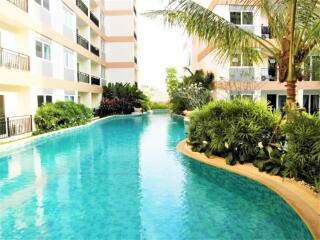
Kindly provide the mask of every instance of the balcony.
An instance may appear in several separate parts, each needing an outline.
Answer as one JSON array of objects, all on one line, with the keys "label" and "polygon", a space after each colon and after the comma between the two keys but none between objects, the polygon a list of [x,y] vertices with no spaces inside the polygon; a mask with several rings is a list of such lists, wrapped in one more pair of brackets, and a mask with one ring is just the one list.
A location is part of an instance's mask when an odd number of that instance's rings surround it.
[{"label": "balcony", "polygon": [[91,85],[99,85],[100,87],[100,78],[99,77],[91,76]]},{"label": "balcony", "polygon": [[99,21],[97,17],[91,12],[90,13],[90,18],[93,23],[98,27],[99,27]]},{"label": "balcony", "polygon": [[13,4],[19,8],[26,12],[28,12],[28,0],[6,0],[9,2]]},{"label": "balcony", "polygon": [[76,0],[76,4],[82,11],[84,13],[88,16],[89,15],[89,11],[87,6],[80,0]]},{"label": "balcony", "polygon": [[99,57],[100,56],[100,52],[99,49],[91,44],[90,45],[90,51],[94,54]]},{"label": "balcony", "polygon": [[271,39],[272,37],[271,30],[269,26],[261,26],[261,34],[262,38],[267,39]]},{"label": "balcony", "polygon": [[29,56],[13,51],[7,49],[1,48],[0,49],[0,66],[3,67],[10,68],[27,71],[30,71],[30,65]]},{"label": "balcony", "polygon": [[87,49],[88,51],[89,49],[89,42],[83,37],[77,33],[77,44],[78,44]]},{"label": "balcony", "polygon": [[231,67],[229,70],[229,80],[234,81],[246,81],[253,80],[255,79],[255,75],[254,68],[252,67]]},{"label": "balcony", "polygon": [[11,117],[3,118],[5,117],[0,117],[0,139],[8,138],[14,136],[16,136],[32,132],[32,118],[31,114],[26,116],[21,116]]},{"label": "balcony", "polygon": [[77,75],[78,79],[78,82],[88,83],[89,85],[90,81],[90,77],[89,74],[88,74],[81,72],[78,71]]}]

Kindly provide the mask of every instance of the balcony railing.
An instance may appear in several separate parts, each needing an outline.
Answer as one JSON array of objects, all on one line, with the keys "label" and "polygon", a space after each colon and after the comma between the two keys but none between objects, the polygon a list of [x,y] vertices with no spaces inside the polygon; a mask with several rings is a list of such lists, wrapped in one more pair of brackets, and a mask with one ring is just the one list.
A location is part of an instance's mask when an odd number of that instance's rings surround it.
[{"label": "balcony railing", "polygon": [[28,12],[28,0],[6,0],[9,2],[15,5],[21,9],[27,12]]},{"label": "balcony railing", "polygon": [[76,0],[76,5],[88,16],[89,15],[89,11],[87,6],[80,0]]},{"label": "balcony railing", "polygon": [[253,80],[255,79],[255,75],[254,68],[252,67],[231,67],[229,70],[229,79],[233,81],[244,81]]},{"label": "balcony railing", "polygon": [[77,35],[77,43],[88,50],[89,50],[89,43],[85,38],[78,34]]},{"label": "balcony railing", "polygon": [[7,118],[1,117],[0,120],[0,139],[11,137],[32,132],[32,118],[31,114],[26,116],[8,117]]},{"label": "balcony railing", "polygon": [[99,77],[91,76],[91,85],[100,85],[100,78]]},{"label": "balcony railing", "polygon": [[99,27],[99,21],[97,17],[91,12],[90,13],[90,18],[93,23],[98,27]]},{"label": "balcony railing", "polygon": [[136,7],[134,5],[133,10],[135,15],[137,15]]},{"label": "balcony railing", "polygon": [[136,32],[134,32],[134,36],[135,40],[137,40],[137,36]]},{"label": "balcony railing", "polygon": [[261,26],[261,34],[262,38],[269,39],[273,38],[272,37],[271,30],[269,26]]},{"label": "balcony railing", "polygon": [[134,57],[134,61],[137,65],[138,62],[137,57]]},{"label": "balcony railing", "polygon": [[0,49],[0,66],[22,70],[27,71],[30,71],[29,56],[13,51],[7,49],[1,48]]},{"label": "balcony railing", "polygon": [[89,83],[90,83],[90,78],[89,74],[88,74],[81,72],[78,71],[77,75],[78,77],[78,82]]},{"label": "balcony railing", "polygon": [[99,49],[91,44],[90,45],[90,51],[94,54],[99,57],[100,56],[100,52]]}]

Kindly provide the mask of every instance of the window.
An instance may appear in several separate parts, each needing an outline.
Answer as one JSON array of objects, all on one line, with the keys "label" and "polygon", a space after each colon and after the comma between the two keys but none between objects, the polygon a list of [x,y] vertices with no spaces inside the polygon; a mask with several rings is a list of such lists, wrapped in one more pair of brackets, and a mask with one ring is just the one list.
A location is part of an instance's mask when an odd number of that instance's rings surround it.
[{"label": "window", "polygon": [[73,26],[73,14],[71,10],[65,6],[63,6],[64,16],[64,25],[70,27],[68,28],[72,28]]},{"label": "window", "polygon": [[74,102],[75,98],[73,95],[65,95],[65,101],[70,101]]},{"label": "window", "polygon": [[275,109],[280,109],[284,108],[284,107],[286,103],[286,95],[269,94],[267,94],[267,101],[272,108]]},{"label": "window", "polygon": [[231,58],[231,63],[229,64],[233,67],[239,67],[243,66],[244,67],[253,66],[253,62],[250,56],[242,54],[238,53],[240,54],[233,54]]},{"label": "window", "polygon": [[66,68],[70,69],[74,69],[74,57],[73,52],[72,52],[69,50],[65,49],[64,51],[65,67]]},{"label": "window", "polygon": [[303,98],[303,106],[306,110],[308,112],[312,114],[318,112],[320,107],[319,108],[320,103],[320,99],[319,95],[304,95]]},{"label": "window", "polygon": [[50,61],[51,59],[51,49],[50,45],[46,43],[39,40],[36,40],[36,55],[37,57],[45,59]]},{"label": "window", "polygon": [[39,107],[47,103],[52,103],[52,96],[50,95],[38,95],[37,97],[38,103],[38,107]]},{"label": "window", "polygon": [[238,11],[240,12],[230,12],[230,22],[236,25],[253,25],[253,12],[251,11],[242,11],[244,12]]},{"label": "window", "polygon": [[304,68],[306,76],[307,76],[308,80],[315,81],[320,81],[320,56],[311,56],[307,58],[304,64]]},{"label": "window", "polygon": [[283,109],[284,108],[286,104],[287,96],[285,95],[279,95],[278,98],[278,107],[279,109]]},{"label": "window", "polygon": [[48,10],[50,10],[50,5],[49,0],[35,0],[36,4],[37,3],[44,8]]},{"label": "window", "polygon": [[254,99],[253,94],[248,93],[244,93],[238,92],[240,93],[234,93],[234,92],[230,94],[230,98],[231,100],[238,99],[248,99],[252,100]]}]

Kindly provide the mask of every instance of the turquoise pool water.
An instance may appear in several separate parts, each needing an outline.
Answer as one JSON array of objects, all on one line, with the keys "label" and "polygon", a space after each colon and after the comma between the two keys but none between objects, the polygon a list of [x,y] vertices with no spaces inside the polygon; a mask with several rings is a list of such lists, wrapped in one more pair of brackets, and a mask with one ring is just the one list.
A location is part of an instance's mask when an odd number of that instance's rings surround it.
[{"label": "turquoise pool water", "polygon": [[297,215],[282,199],[266,188],[252,181],[234,174],[208,166],[183,156],[176,151],[176,144],[185,137],[184,124],[180,118],[171,118],[169,114],[150,114],[145,116],[127,117],[117,117],[110,120],[104,120],[87,127],[59,135],[35,141],[28,145],[0,155],[0,239],[162,239],[166,240],[177,239],[193,239],[197,240],[208,239],[311,239],[310,233]]}]

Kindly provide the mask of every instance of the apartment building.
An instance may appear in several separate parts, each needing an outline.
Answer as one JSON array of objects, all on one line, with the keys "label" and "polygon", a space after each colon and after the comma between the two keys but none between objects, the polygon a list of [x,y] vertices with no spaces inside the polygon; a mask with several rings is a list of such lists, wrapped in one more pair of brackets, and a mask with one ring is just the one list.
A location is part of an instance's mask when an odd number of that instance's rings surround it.
[{"label": "apartment building", "polygon": [[[137,46],[135,30],[136,26],[136,15],[135,0],[0,0],[0,117],[2,121],[0,128],[0,137],[7,137],[9,133],[9,121],[17,116],[24,121],[30,122],[30,116],[34,115],[38,107],[45,103],[59,101],[72,101],[84,104],[92,109],[98,107],[102,96],[102,87],[108,82],[116,82],[137,83],[137,60],[136,56]],[[14,126],[14,132],[19,133],[20,126]],[[28,120],[19,116],[28,116]]]},{"label": "apartment building", "polygon": [[[275,59],[265,57],[261,63],[255,64],[240,53],[235,55],[230,59],[222,61],[217,56],[213,48],[194,38],[190,47],[190,66],[194,69],[203,69],[215,73],[215,83],[214,98],[219,99],[232,98],[236,96],[248,97],[255,99],[266,99],[272,104],[274,108],[282,108],[286,101],[286,92],[285,83],[278,82],[278,71]],[[198,2],[226,20],[231,22],[236,25],[254,33],[259,36],[272,40],[272,34],[268,26],[268,18],[259,10],[253,6],[240,5],[238,1],[213,0],[200,0]],[[305,67],[309,77],[309,81],[298,82],[297,87],[297,101],[299,105],[305,107],[307,111],[312,113],[319,110],[320,102],[320,55],[310,56]]]}]

